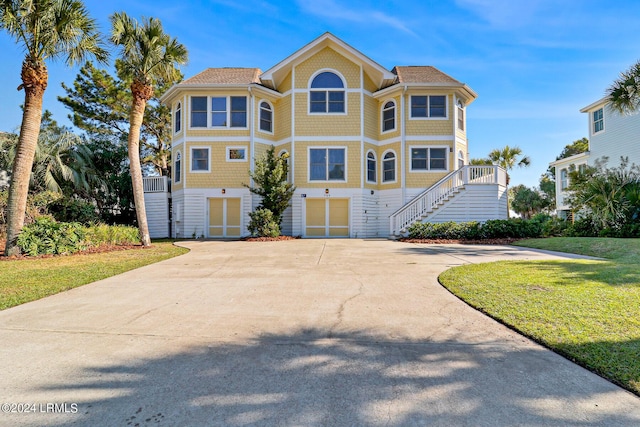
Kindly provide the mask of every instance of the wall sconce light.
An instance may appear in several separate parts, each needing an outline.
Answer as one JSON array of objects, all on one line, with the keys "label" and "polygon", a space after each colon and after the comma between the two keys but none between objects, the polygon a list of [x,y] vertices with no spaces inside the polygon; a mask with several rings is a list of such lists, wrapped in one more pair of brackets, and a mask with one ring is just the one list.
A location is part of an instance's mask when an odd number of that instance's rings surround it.
[{"label": "wall sconce light", "polygon": [[329,190],[327,187],[325,190],[325,194],[328,195],[329,194]]},{"label": "wall sconce light", "polygon": [[375,191],[374,193],[374,190],[371,190],[370,194],[373,195],[374,195]]},{"label": "wall sconce light", "polygon": [[450,147],[450,152],[453,153],[454,149],[453,147]]},{"label": "wall sconce light", "polygon": [[223,188],[221,191],[222,194],[226,194],[226,189]]}]

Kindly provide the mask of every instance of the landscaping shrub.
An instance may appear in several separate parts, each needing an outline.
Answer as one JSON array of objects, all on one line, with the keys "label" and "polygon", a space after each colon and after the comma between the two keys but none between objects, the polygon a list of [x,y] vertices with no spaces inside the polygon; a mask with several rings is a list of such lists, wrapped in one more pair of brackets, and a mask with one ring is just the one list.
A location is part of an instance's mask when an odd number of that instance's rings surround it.
[{"label": "landscaping shrub", "polygon": [[86,241],[91,246],[98,246],[102,244],[117,245],[134,245],[140,243],[139,232],[137,228],[129,226],[99,224],[86,227]]},{"label": "landscaping shrub", "polygon": [[439,223],[416,223],[411,225],[408,229],[408,237],[418,239],[464,239],[471,240],[505,238],[529,238],[540,237],[544,235],[545,226],[552,218],[545,214],[540,214],[527,221],[519,218],[504,220],[489,220],[483,223],[475,222],[469,222],[457,223],[453,222]]},{"label": "landscaping shrub", "polygon": [[453,222],[437,223],[413,223],[408,229],[408,238],[425,239],[474,239],[480,237],[480,224],[477,222],[469,222],[457,223]]},{"label": "landscaping shrub", "polygon": [[47,254],[68,254],[83,250],[88,246],[85,242],[85,229],[80,223],[59,223],[49,216],[40,216],[31,224],[24,227],[18,237],[17,244],[23,254],[33,256]]},{"label": "landscaping shrub", "polygon": [[78,222],[87,225],[94,223],[98,223],[100,220],[100,215],[98,214],[94,205],[84,200],[69,198],[62,198],[48,205],[49,211],[57,221],[64,222]]},{"label": "landscaping shrub", "polygon": [[280,234],[280,227],[273,214],[269,209],[259,208],[249,214],[250,218],[248,229],[253,236],[264,237],[278,237]]}]

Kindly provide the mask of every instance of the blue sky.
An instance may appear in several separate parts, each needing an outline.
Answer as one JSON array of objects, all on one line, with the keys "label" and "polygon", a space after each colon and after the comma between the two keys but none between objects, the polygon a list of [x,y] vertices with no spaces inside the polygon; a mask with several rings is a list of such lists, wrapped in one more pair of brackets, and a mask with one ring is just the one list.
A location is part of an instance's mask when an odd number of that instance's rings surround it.
[{"label": "blue sky", "polygon": [[[108,15],[116,11],[124,11],[136,18],[153,16],[161,19],[166,31],[188,47],[191,62],[182,70],[187,78],[208,67],[257,67],[266,70],[328,30],[388,69],[396,65],[432,65],[473,88],[479,96],[466,112],[471,157],[484,157],[492,148],[518,144],[532,159],[531,167],[512,172],[512,183],[532,186],[566,144],[587,135],[587,117],[579,109],[605,96],[605,90],[617,76],[640,58],[640,2],[633,0],[604,1],[600,0],[490,0],[423,1],[321,0],[278,1],[259,0],[175,1],[120,0],[100,1],[91,0],[84,2],[104,33],[109,31]],[[0,92],[0,131],[14,131],[20,126],[23,93],[17,90],[23,53],[5,33],[0,33]],[[44,104],[59,122],[69,125],[68,112],[55,98],[63,93],[61,82],[71,85],[78,69],[68,69],[59,63],[49,64],[50,78]]]}]

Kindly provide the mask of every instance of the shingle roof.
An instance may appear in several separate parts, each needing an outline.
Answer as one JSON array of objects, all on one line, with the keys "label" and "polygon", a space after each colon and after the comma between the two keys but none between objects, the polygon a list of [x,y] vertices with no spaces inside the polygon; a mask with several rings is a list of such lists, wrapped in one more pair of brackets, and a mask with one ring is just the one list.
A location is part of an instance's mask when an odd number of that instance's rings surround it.
[{"label": "shingle roof", "polygon": [[397,66],[392,69],[392,72],[398,76],[398,81],[401,83],[449,83],[462,84],[456,80],[432,66]]},{"label": "shingle roof", "polygon": [[262,73],[259,68],[208,68],[200,73],[182,82],[182,84],[243,84],[260,83],[259,77]]}]

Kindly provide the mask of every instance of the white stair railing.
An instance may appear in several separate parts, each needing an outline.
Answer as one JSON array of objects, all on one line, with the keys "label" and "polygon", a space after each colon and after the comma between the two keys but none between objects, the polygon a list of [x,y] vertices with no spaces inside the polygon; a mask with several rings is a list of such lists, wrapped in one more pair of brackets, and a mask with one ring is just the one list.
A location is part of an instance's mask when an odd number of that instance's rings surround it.
[{"label": "white stair railing", "polygon": [[466,185],[491,184],[495,184],[506,185],[506,174],[504,170],[498,166],[488,165],[476,166],[468,165],[450,173],[435,184],[415,197],[409,202],[395,212],[390,217],[390,227],[391,235],[398,235],[406,230],[408,226],[415,222],[423,219],[435,209],[438,205],[442,204],[450,198],[462,187]]}]

